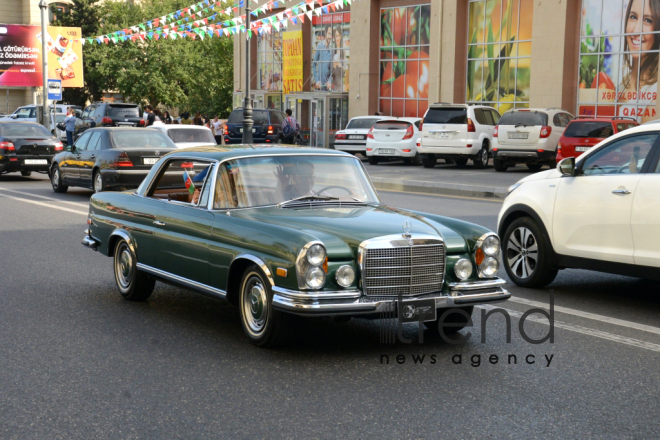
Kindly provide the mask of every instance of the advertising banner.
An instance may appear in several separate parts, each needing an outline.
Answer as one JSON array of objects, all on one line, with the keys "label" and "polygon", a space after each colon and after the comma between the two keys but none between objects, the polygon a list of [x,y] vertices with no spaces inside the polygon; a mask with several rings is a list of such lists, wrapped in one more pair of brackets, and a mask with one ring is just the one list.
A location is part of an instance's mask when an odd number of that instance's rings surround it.
[{"label": "advertising banner", "polygon": [[303,42],[302,31],[282,32],[283,46],[282,52],[283,72],[283,93],[287,94],[295,92],[302,91],[303,83]]},{"label": "advertising banner", "polygon": [[[0,24],[0,86],[16,86],[27,87],[42,86],[42,38],[40,26]],[[83,87],[82,44],[78,42],[82,37],[81,29],[69,27],[48,27],[45,39],[47,47],[48,65],[48,78],[62,80],[62,87]]]},{"label": "advertising banner", "polygon": [[349,92],[350,27],[350,12],[340,12],[342,13],[327,14],[312,17],[312,86],[313,90],[341,92]]}]

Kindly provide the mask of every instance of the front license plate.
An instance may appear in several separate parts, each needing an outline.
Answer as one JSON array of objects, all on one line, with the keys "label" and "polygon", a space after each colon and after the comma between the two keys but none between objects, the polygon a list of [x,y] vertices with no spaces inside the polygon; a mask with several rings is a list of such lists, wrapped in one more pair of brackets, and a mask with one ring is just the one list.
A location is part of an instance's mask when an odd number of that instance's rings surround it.
[{"label": "front license plate", "polygon": [[365,139],[364,135],[350,135],[349,134],[348,139],[357,140],[363,140]]},{"label": "front license plate", "polygon": [[48,163],[49,162],[45,159],[25,159],[24,162],[25,165],[47,165]]},{"label": "front license plate", "polygon": [[435,299],[431,298],[430,299],[406,300],[401,301],[400,306],[399,314],[401,321],[405,323],[412,322],[419,322],[420,320],[424,322],[429,321],[434,321],[437,317],[437,310],[435,306]]},{"label": "front license plate", "polygon": [[155,164],[158,160],[158,158],[143,158],[143,163],[146,165],[151,165]]},{"label": "front license plate", "polygon": [[587,146],[585,147],[575,147],[575,151],[578,152],[585,152],[590,150],[588,149],[592,148]]},{"label": "front license plate", "polygon": [[394,149],[379,149],[379,154],[394,154]]},{"label": "front license plate", "polygon": [[508,139],[528,139],[528,137],[529,133],[511,132],[509,132],[508,135]]}]

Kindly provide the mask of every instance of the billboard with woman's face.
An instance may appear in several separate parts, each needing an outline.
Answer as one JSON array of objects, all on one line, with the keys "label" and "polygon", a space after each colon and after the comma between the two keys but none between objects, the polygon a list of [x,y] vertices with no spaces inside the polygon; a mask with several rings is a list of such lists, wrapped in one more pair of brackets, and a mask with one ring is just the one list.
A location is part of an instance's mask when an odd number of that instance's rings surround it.
[{"label": "billboard with woman's face", "polygon": [[584,0],[582,10],[578,102],[578,113],[582,115],[631,117],[640,122],[656,119],[655,102],[656,104],[660,39],[660,0]]},{"label": "billboard with woman's face", "polygon": [[314,16],[312,20],[312,89],[321,91],[344,92],[349,92],[350,29],[350,12],[341,12]]}]

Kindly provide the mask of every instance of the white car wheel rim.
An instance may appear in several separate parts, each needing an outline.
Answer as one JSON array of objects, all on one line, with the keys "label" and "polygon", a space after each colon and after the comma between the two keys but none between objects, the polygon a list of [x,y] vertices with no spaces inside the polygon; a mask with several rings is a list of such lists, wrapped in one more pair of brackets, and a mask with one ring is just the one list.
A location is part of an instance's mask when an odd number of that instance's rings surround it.
[{"label": "white car wheel rim", "polygon": [[538,244],[536,239],[531,230],[525,227],[519,227],[513,231],[509,238],[507,245],[507,254],[506,256],[508,265],[514,275],[521,279],[528,279],[534,272],[538,263]]}]

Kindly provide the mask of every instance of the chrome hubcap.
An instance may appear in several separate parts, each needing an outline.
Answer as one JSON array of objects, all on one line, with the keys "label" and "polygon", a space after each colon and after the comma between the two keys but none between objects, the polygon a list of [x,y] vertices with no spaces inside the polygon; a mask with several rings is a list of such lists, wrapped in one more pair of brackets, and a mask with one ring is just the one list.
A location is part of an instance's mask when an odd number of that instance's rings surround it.
[{"label": "chrome hubcap", "polygon": [[482,152],[482,162],[485,164],[487,164],[488,160],[488,151],[485,149],[483,149]]},{"label": "chrome hubcap", "polygon": [[506,256],[508,265],[511,270],[518,278],[525,279],[530,277],[536,268],[538,261],[538,244],[536,239],[532,232],[528,228],[520,227],[513,231],[509,238],[507,245],[507,252]]},{"label": "chrome hubcap", "polygon": [[243,315],[247,325],[251,331],[256,334],[262,332],[266,324],[268,311],[266,290],[261,281],[255,277],[251,277],[246,284],[243,299]]},{"label": "chrome hubcap", "polygon": [[122,289],[128,289],[132,280],[133,264],[132,256],[129,249],[125,246],[121,251],[118,257],[115,262],[116,267],[115,268],[118,283]]},{"label": "chrome hubcap", "polygon": [[101,192],[102,188],[102,178],[100,174],[97,174],[95,181],[95,188],[97,192]]},{"label": "chrome hubcap", "polygon": [[56,169],[53,173],[52,183],[54,187],[58,188],[59,176],[59,171]]}]

